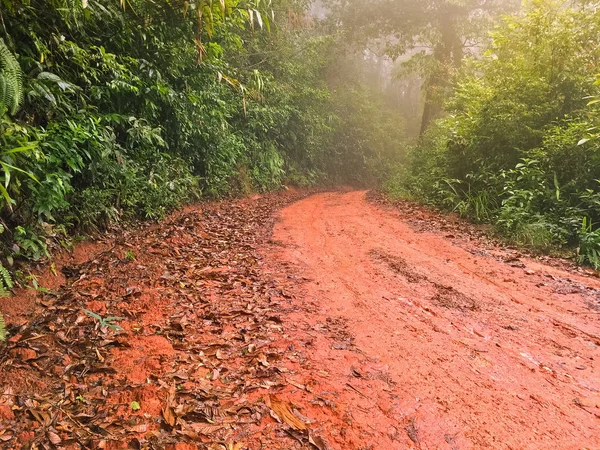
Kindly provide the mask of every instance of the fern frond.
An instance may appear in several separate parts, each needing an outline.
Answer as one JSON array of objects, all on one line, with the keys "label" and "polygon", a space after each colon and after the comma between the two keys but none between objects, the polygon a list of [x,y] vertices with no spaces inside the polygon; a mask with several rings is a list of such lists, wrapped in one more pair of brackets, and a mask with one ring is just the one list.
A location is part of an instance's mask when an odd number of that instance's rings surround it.
[{"label": "fern frond", "polygon": [[0,263],[0,297],[9,295],[9,290],[14,286],[10,272]]},{"label": "fern frond", "polygon": [[22,81],[23,77],[21,68],[13,53],[9,50],[2,38],[0,38],[0,113],[7,112],[12,115],[16,113],[23,99],[23,85]]}]

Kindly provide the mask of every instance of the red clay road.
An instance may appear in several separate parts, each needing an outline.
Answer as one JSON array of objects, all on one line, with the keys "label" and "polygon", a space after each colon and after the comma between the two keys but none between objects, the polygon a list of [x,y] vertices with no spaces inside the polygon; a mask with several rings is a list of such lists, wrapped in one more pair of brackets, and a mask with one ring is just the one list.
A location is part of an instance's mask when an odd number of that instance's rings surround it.
[{"label": "red clay road", "polygon": [[406,222],[401,211],[376,206],[365,200],[365,192],[318,194],[282,210],[272,238],[278,245],[271,258],[274,263],[290,266],[298,278],[308,280],[298,284],[297,311],[289,315],[291,333],[312,336],[303,366],[312,370],[304,376],[320,378],[335,392],[336,412],[327,417],[317,405],[302,412],[318,417],[331,447],[342,449],[600,449],[600,296],[600,282],[594,278],[544,265],[536,260],[524,258],[511,266],[502,248],[488,253],[459,236],[417,231]]}]

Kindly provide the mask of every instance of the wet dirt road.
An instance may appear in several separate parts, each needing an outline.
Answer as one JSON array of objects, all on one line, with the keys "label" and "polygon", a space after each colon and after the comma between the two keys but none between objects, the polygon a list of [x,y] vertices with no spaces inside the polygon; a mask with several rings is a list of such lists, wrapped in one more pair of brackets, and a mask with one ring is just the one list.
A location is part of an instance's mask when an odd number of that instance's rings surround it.
[{"label": "wet dirt road", "polygon": [[318,406],[305,406],[303,413],[321,420],[331,447],[343,449],[600,449],[600,317],[598,303],[600,284],[597,279],[570,273],[523,257],[516,264],[500,250],[487,252],[457,235],[421,232],[408,225],[400,211],[378,207],[365,200],[366,192],[317,194],[281,210],[274,230],[272,259],[285,266],[298,280],[295,297],[298,309],[288,315],[289,340],[304,339],[303,350],[304,384],[318,378],[321,391],[331,391],[336,406],[330,416]]}]

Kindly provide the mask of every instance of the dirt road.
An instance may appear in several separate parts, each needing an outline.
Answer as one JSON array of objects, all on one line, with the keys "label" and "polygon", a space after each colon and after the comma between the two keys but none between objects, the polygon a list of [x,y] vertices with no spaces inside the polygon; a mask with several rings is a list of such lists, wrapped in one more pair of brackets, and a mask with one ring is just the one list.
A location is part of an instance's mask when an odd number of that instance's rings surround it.
[{"label": "dirt road", "polygon": [[364,192],[318,194],[283,209],[272,237],[277,246],[270,259],[287,265],[298,281],[297,310],[285,318],[291,330],[289,340],[306,339],[302,347],[301,382],[308,385],[318,378],[319,390],[333,392],[336,408],[330,416],[317,405],[302,412],[320,419],[332,446],[343,449],[600,449],[600,349],[599,281],[522,258],[516,259],[509,251],[483,249],[460,234],[419,232],[405,222],[406,217],[399,211],[378,207],[366,201]]},{"label": "dirt road", "polygon": [[367,201],[365,192],[309,194],[294,190],[243,199],[199,204],[177,212],[164,221],[78,248],[73,259],[56,270],[37,281],[48,288],[33,294],[22,288],[10,301],[0,301],[7,323],[8,340],[0,345],[0,449],[62,448],[67,449],[224,450],[579,449],[600,450],[600,281],[562,260],[547,260],[547,266],[481,238],[482,232],[452,217],[443,217],[409,202],[395,208]]}]

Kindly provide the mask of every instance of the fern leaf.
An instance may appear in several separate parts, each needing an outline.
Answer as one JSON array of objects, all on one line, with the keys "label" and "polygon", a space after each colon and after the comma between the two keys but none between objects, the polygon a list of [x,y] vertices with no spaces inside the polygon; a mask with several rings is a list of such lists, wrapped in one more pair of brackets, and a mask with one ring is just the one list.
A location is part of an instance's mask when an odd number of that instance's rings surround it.
[{"label": "fern leaf", "polygon": [[0,71],[0,117],[4,115],[8,109],[6,105],[6,99],[8,95],[7,92],[7,85],[5,76]]},{"label": "fern leaf", "polygon": [[14,286],[10,272],[0,263],[0,296],[6,296],[9,294],[8,291],[10,289]]},{"label": "fern leaf", "polygon": [[0,37],[0,112],[7,112],[12,115],[16,113],[23,99],[23,86],[22,81],[23,75],[19,64],[15,57],[5,44],[4,40]]}]

